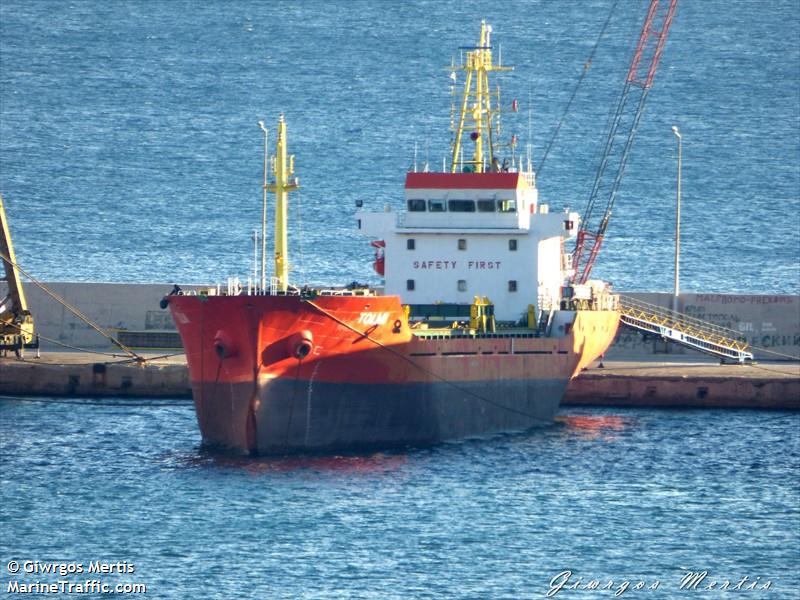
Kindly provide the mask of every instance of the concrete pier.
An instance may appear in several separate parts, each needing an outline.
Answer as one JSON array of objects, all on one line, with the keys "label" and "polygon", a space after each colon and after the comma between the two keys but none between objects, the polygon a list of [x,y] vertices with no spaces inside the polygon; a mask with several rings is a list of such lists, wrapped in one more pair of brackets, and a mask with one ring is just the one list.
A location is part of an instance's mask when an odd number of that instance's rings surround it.
[{"label": "concrete pier", "polygon": [[596,365],[582,373],[571,382],[562,405],[657,407],[731,408],[755,408],[779,410],[800,410],[800,363],[790,362],[727,365],[701,360],[687,361],[684,357],[683,361],[605,361],[603,369]]},{"label": "concrete pier", "polygon": [[78,352],[43,352],[40,358],[32,358],[33,354],[27,354],[24,360],[8,357],[0,359],[0,395],[69,396],[91,397],[98,396],[153,398],[158,397],[170,397],[181,398],[192,397],[187,366],[183,355],[153,359],[142,365],[131,362],[127,357]]},{"label": "concrete pier", "polygon": [[[800,363],[788,362],[748,365],[723,365],[703,360],[683,361],[642,360],[638,361],[605,361],[603,369],[594,364],[570,383],[563,405],[725,408],[754,408],[780,410],[800,410]],[[45,352],[40,359],[28,357],[24,360],[9,357],[0,359],[0,395],[79,396],[152,397],[191,398],[188,370],[183,355],[156,358],[155,354],[146,355],[151,359],[143,366],[130,362],[126,357],[74,352]]]}]

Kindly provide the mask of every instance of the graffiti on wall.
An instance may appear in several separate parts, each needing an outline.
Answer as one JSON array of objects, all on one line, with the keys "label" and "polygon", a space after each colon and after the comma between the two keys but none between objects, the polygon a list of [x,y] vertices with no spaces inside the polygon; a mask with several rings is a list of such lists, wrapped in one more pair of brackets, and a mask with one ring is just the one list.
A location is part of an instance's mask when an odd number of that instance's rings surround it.
[{"label": "graffiti on wall", "polygon": [[[731,330],[731,337],[757,348],[761,348],[800,357],[800,296],[770,295],[685,294],[681,299],[686,303],[681,306],[681,312],[691,317]],[[613,348],[622,353],[669,353],[680,354],[691,351],[665,342],[656,336],[645,336],[632,329],[621,327],[615,340]],[[647,294],[646,301],[668,307],[671,302],[671,296],[667,294]]]}]

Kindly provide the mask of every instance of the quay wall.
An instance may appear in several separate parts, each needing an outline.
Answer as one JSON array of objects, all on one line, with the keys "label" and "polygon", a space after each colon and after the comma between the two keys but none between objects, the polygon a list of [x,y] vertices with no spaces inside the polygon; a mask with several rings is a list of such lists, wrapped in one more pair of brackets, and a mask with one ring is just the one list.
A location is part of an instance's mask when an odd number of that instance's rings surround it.
[{"label": "quay wall", "polygon": [[[564,405],[645,407],[724,408],[740,408],[800,411],[800,366],[796,363],[763,363],[756,365],[722,365],[709,361],[661,361],[650,359],[638,361],[605,361],[605,367],[585,370],[571,381],[563,400]],[[124,359],[98,359],[97,354],[76,352],[46,352],[38,359],[0,358],[0,401],[5,396],[52,396],[162,398],[179,399],[191,397],[191,386],[184,356],[151,356],[143,365]]]},{"label": "quay wall", "polygon": [[44,354],[40,360],[34,359],[18,360],[14,358],[0,358],[0,395],[23,396],[129,397],[138,398],[191,398],[191,386],[187,365],[183,362],[154,361],[139,365],[130,361],[106,362],[94,362],[100,360],[96,355],[81,353],[70,353],[81,357],[77,362],[72,358],[65,360]]},{"label": "quay wall", "polygon": [[743,408],[800,411],[800,369],[795,365],[770,363],[769,368],[762,365],[721,365],[705,362],[657,362],[652,360],[628,363],[607,361],[605,369],[596,368],[584,371],[571,381],[562,401],[563,405],[675,408]]},{"label": "quay wall", "polygon": [[[679,297],[679,310],[689,315],[735,331],[737,336],[755,347],[800,359],[800,295],[761,295],[684,293]],[[160,309],[159,302],[172,288],[171,284],[48,282],[46,286],[103,328],[118,332],[170,333],[175,336],[175,328],[168,310]],[[112,344],[34,284],[25,284],[25,291],[37,330],[42,336],[42,348],[46,350],[62,350],[66,347],[106,351],[115,348]],[[656,338],[647,339],[637,332],[622,326],[615,341],[607,354],[608,359],[669,356],[690,359],[700,354]],[[635,299],[667,308],[672,308],[673,296],[668,293],[638,292],[623,292]],[[776,354],[757,354],[758,359],[781,359]],[[180,285],[186,291],[208,286]],[[4,283],[0,283],[0,294],[5,295]]]}]

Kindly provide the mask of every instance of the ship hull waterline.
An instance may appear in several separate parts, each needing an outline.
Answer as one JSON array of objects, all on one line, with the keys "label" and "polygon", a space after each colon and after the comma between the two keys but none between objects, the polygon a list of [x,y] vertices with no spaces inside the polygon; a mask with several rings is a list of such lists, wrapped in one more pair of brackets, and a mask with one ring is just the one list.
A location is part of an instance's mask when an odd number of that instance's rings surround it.
[{"label": "ship hull waterline", "polygon": [[[604,351],[613,338],[619,317],[615,311],[579,311],[569,334],[559,338],[505,337],[420,339],[411,333],[398,297],[318,298],[312,301],[293,296],[185,297],[170,297],[170,307],[186,348],[196,413],[204,445],[254,455],[269,455],[374,450],[435,444],[442,441],[501,432],[519,431],[552,421],[571,377]],[[307,356],[294,354],[299,340],[311,347]],[[366,326],[364,314],[377,316],[376,322]]]}]

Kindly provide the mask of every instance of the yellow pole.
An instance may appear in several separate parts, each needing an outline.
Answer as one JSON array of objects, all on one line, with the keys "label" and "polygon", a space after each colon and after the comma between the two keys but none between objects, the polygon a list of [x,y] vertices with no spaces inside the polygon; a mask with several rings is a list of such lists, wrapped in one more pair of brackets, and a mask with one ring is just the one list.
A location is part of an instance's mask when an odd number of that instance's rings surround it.
[{"label": "yellow pole", "polygon": [[282,113],[279,117],[274,168],[275,182],[267,187],[275,193],[275,250],[274,254],[275,276],[278,280],[278,290],[286,293],[288,286],[289,263],[288,258],[288,237],[287,233],[288,213],[288,192],[295,190],[299,187],[296,180],[290,182],[289,178],[293,173],[293,156],[287,165],[287,154],[286,125]]},{"label": "yellow pole", "polygon": [[487,25],[482,21],[479,47],[474,56],[476,73],[476,99],[475,108],[473,114],[473,119],[475,123],[475,131],[476,135],[473,159],[475,172],[483,172],[483,115],[485,100],[485,92],[489,91],[484,89],[484,81],[486,73],[487,55],[489,51],[485,49],[487,42]]},{"label": "yellow pole", "polygon": [[[483,98],[484,94],[483,87],[483,70],[479,67],[476,80],[476,105],[473,114],[473,119],[475,123],[475,132],[477,136],[474,143],[474,149],[473,160],[475,172],[483,172],[482,125]],[[478,56],[483,52],[479,51]],[[483,34],[481,42],[483,43]]]},{"label": "yellow pole", "polygon": [[[468,70],[467,72],[463,95],[458,125],[456,132],[455,141],[453,148],[453,153],[451,163],[451,172],[455,173],[457,168],[460,149],[468,103],[472,77],[472,70]],[[470,56],[468,52],[468,61],[470,60]]]}]

